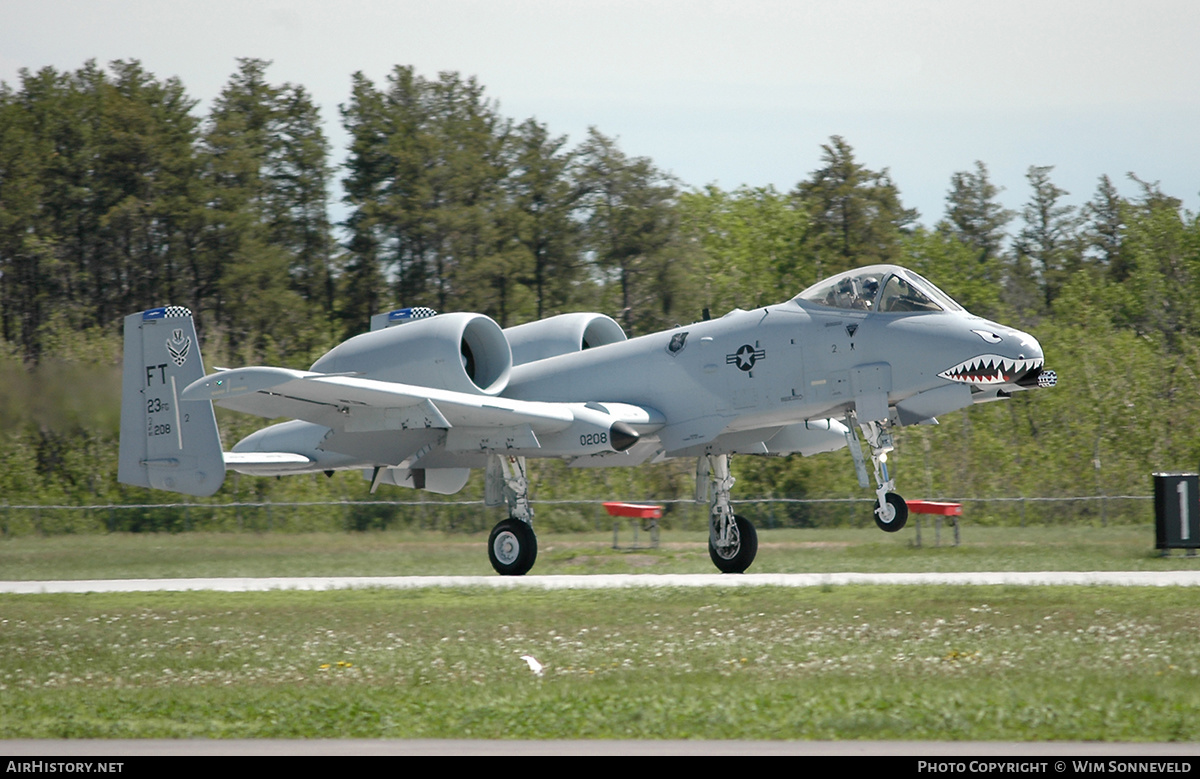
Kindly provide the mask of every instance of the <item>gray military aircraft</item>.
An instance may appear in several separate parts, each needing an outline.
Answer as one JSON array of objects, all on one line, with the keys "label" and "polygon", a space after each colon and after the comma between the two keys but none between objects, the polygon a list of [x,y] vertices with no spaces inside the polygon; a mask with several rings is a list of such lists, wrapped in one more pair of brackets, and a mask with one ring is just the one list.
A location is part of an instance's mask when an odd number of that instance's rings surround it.
[{"label": "gray military aircraft", "polygon": [[[909,513],[886,466],[896,426],[936,423],[936,416],[1057,382],[1034,336],[972,315],[927,280],[901,266],[877,265],[837,274],[783,303],[629,339],[614,320],[601,314],[574,312],[503,330],[487,315],[404,309],[373,317],[372,330],[335,346],[305,371],[274,367],[223,368],[205,376],[190,311],[181,307],[155,308],[126,317],[119,481],[203,497],[218,491],[227,471],[266,476],[362,469],[373,491],[382,484],[453,494],[465,485],[471,468],[485,468],[485,504],[507,507],[508,518],[496,524],[487,542],[490,561],[500,575],[524,575],[537,559],[525,458],[558,457],[574,467],[634,466],[671,458],[697,458],[697,501],[710,503],[710,557],[721,572],[743,573],[755,559],[758,539],[752,523],[732,510],[729,459],[733,454],[810,455],[848,447],[862,488],[870,487],[859,430],[868,445],[876,484],[875,522],[887,532],[902,529]],[[223,453],[212,404],[264,417],[292,419],[255,432]]]}]

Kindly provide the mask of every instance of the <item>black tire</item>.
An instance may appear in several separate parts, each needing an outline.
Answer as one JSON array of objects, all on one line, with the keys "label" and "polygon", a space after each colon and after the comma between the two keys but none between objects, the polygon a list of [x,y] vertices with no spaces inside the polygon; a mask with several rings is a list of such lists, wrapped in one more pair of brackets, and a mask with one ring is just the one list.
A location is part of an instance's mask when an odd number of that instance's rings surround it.
[{"label": "black tire", "polygon": [[498,523],[491,532],[488,542],[488,552],[490,562],[495,571],[501,575],[514,576],[524,575],[533,567],[537,556],[537,540],[532,528],[528,523],[514,518],[509,518]]},{"label": "black tire", "polygon": [[888,506],[892,511],[893,515],[890,521],[885,521],[880,515],[878,510],[880,506],[879,501],[875,503],[873,515],[877,525],[881,530],[891,533],[897,532],[905,527],[909,512],[907,504],[901,496],[896,493],[888,492],[885,496]]},{"label": "black tire", "polygon": [[713,545],[710,538],[709,547],[710,557],[715,566],[723,573],[744,573],[754,561],[757,551],[757,535],[753,523],[741,516],[735,514],[735,520],[739,535],[739,544],[736,549],[726,550],[724,555],[717,550]]}]

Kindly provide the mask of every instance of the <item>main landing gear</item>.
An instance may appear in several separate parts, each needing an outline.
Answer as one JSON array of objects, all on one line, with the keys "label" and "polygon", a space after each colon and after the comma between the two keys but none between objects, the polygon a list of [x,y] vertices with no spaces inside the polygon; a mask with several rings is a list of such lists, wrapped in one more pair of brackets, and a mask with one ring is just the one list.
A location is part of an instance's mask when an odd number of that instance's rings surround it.
[{"label": "main landing gear", "polygon": [[[894,448],[893,438],[887,427],[886,421],[867,421],[858,424],[871,450],[871,458],[874,469],[874,477],[877,485],[874,518],[878,527],[886,532],[897,532],[905,526],[908,518],[908,506],[902,497],[894,491],[895,484],[888,471],[887,456]],[[860,486],[866,489],[869,485],[862,448],[856,433],[853,412],[846,412],[846,436]]]},{"label": "main landing gear", "polygon": [[724,573],[743,573],[754,561],[757,551],[757,535],[754,527],[749,520],[733,513],[729,497],[735,479],[730,475],[728,454],[716,455],[703,455],[698,459],[696,501],[702,502],[706,501],[710,485],[712,489],[709,519],[709,547],[710,557],[715,566]]},{"label": "main landing gear", "polygon": [[500,455],[490,455],[485,476],[485,504],[491,506],[503,504],[507,506],[510,516],[496,525],[489,536],[488,545],[489,561],[496,572],[502,575],[517,576],[526,574],[534,565],[537,555],[537,539],[532,527],[533,512],[528,500],[528,481],[525,458]]},{"label": "main landing gear", "polygon": [[[537,540],[532,527],[533,512],[528,499],[528,481],[525,458],[494,454],[489,457],[485,479],[485,504],[491,506],[506,505],[510,516],[493,527],[488,542],[489,560],[498,574],[511,576],[524,575],[533,567],[537,556]],[[757,533],[752,523],[744,517],[734,514],[730,499],[734,478],[730,475],[729,454],[702,455],[698,458],[696,500],[709,503],[709,551],[712,562],[722,573],[743,573],[752,565],[757,553]],[[886,532],[897,532],[906,525],[909,510],[903,498],[893,491],[895,485],[887,470],[887,454],[895,448],[885,420],[857,423],[871,449],[871,456],[877,488],[874,515],[876,525]],[[862,447],[854,428],[857,424],[852,411],[846,415],[846,436],[860,485],[865,488],[870,485]]]},{"label": "main landing gear", "polygon": [[489,559],[494,569],[502,575],[523,575],[531,569],[537,557],[537,541],[531,525],[526,522],[513,518],[509,518],[498,523],[493,529],[489,537],[488,546]]},{"label": "main landing gear", "polygon": [[[533,567],[537,556],[537,540],[532,527],[533,511],[528,499],[528,480],[525,458],[493,454],[489,459],[485,476],[485,504],[491,506],[506,505],[510,516],[494,527],[488,539],[488,554],[492,567],[501,575],[515,576],[524,575]],[[734,482],[729,469],[729,455],[704,455],[699,458],[697,470],[697,502],[707,501],[711,485],[709,536],[709,556],[718,569],[725,573],[742,573],[753,563],[757,552],[757,533],[749,520],[733,513],[729,496]]]}]

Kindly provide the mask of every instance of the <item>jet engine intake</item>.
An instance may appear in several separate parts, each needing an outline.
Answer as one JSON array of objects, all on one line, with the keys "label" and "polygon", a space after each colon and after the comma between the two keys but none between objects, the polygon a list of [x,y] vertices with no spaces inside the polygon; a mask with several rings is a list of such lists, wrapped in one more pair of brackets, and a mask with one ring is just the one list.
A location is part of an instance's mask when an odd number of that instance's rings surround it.
[{"label": "jet engine intake", "polygon": [[450,313],[410,322],[400,327],[392,327],[358,335],[333,348],[312,365],[311,371],[325,373],[351,373],[365,378],[475,394],[498,395],[506,388],[513,363],[511,351],[503,330],[488,316],[469,313]]},{"label": "jet engine intake", "polygon": [[608,316],[597,313],[580,312],[559,315],[543,320],[507,328],[504,332],[512,350],[513,366],[627,340],[626,336],[619,324]]}]

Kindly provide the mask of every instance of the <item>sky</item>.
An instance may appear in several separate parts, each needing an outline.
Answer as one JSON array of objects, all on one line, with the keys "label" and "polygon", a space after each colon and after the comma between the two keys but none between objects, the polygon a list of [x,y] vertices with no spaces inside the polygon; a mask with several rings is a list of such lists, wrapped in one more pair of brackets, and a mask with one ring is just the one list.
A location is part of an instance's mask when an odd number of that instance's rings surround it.
[{"label": "sky", "polygon": [[952,174],[985,163],[1006,207],[1017,211],[1029,198],[1028,167],[1053,165],[1052,180],[1076,206],[1093,198],[1101,175],[1108,175],[1127,197],[1138,193],[1130,171],[1200,212],[1200,4],[1191,0],[446,0],[204,0],[0,0],[0,80],[18,87],[21,68],[75,70],[88,60],[136,59],[159,78],[178,77],[203,112],[236,70],[239,56],[271,60],[270,81],[303,84],[321,107],[336,161],[344,160],[346,139],[338,113],[357,70],[380,85],[395,65],[410,65],[429,79],[446,70],[477,78],[502,114],[518,121],[533,117],[577,145],[591,126],[616,139],[626,155],[647,157],[690,187],[772,186],[787,191],[821,166],[822,145],[838,134],[852,146],[857,161],[873,171],[888,168],[906,207],[918,209],[926,226],[942,217]]}]

